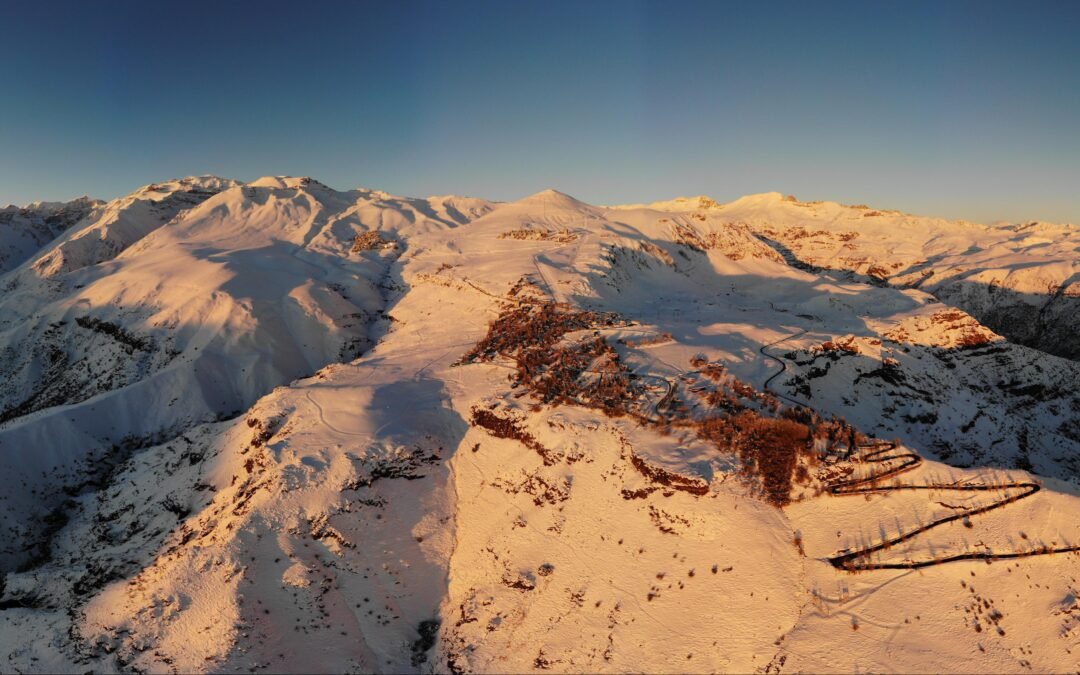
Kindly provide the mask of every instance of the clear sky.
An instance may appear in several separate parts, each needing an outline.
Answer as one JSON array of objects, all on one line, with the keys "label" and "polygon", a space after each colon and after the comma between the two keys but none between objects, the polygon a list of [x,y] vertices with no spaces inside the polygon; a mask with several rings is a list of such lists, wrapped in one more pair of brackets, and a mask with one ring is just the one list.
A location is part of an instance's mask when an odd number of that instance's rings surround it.
[{"label": "clear sky", "polygon": [[600,0],[565,2],[256,2],[0,2],[0,204],[82,195],[112,198],[159,179],[208,173],[248,180],[267,174],[311,175],[339,190],[362,186],[408,195],[456,193],[510,200],[551,186],[595,204],[655,200],[702,193],[724,201],[764,190],[980,221],[1039,219],[1080,223],[1080,1],[1048,2],[643,2]]}]

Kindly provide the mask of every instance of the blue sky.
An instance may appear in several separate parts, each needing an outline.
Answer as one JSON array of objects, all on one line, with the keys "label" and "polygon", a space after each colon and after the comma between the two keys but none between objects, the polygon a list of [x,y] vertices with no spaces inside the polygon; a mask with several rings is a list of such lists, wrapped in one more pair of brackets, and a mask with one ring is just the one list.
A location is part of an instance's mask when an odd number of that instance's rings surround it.
[{"label": "blue sky", "polygon": [[1037,219],[1080,222],[1080,2],[621,2],[288,2],[165,3],[117,2],[0,2],[0,204],[88,195],[112,198],[159,179],[205,173],[248,179],[270,174],[311,175],[338,189],[365,186],[410,196],[450,192],[510,200],[551,186],[593,203],[656,200],[697,193],[725,200],[764,190],[980,221]]}]

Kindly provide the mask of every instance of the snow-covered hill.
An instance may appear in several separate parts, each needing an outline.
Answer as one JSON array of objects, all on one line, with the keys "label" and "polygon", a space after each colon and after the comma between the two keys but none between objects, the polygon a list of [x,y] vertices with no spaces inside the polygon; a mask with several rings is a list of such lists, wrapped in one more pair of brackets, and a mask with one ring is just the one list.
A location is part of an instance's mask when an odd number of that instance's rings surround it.
[{"label": "snow-covered hill", "polygon": [[[1072,289],[1068,226],[1046,246],[1016,247],[1016,229],[953,223],[829,204],[806,205],[770,193],[722,205],[704,198],[622,207],[595,207],[553,190],[505,204],[458,197],[407,199],[367,190],[338,192],[310,179],[266,178],[247,184],[201,177],[152,186],[102,207],[0,279],[2,362],[0,461],[6,476],[0,653],[20,671],[649,671],[1063,671],[1080,667],[1080,461],[1080,363],[1011,342],[936,287],[904,282],[915,258],[937,256],[935,274],[1008,260],[1018,294],[1045,277]],[[809,242],[855,243],[859,264],[830,262]],[[900,263],[883,285],[869,266]],[[903,225],[916,241],[905,250],[891,231]]]},{"label": "snow-covered hill", "polygon": [[723,222],[746,224],[793,264],[818,271],[833,270],[850,273],[847,278],[924,290],[946,303],[962,309],[1010,340],[1074,360],[1080,360],[1080,271],[1080,227],[1037,222],[987,225],[917,216],[859,205],[852,207],[831,202],[804,202],[776,193],[749,196],[724,205],[702,198],[667,201],[654,206],[678,212],[708,211]]},{"label": "snow-covered hill", "polygon": [[[35,536],[37,518],[55,508],[66,491],[76,490],[127,449],[175,436],[197,423],[237,416],[268,391],[330,363],[350,360],[370,346],[383,318],[386,299],[398,289],[390,264],[406,250],[395,229],[405,222],[420,230],[453,228],[481,203],[466,203],[451,216],[446,201],[409,201],[366,191],[339,193],[308,179],[262,179],[246,185],[215,178],[198,178],[151,185],[105,206],[97,219],[88,219],[2,279],[0,305],[0,373],[0,467],[15,480],[26,480],[30,490],[7,495],[8,507],[0,515],[5,540],[0,557],[21,562],[27,557],[26,538]],[[25,462],[26,448],[34,448],[35,462]],[[360,235],[370,235],[365,246],[355,246]]]}]

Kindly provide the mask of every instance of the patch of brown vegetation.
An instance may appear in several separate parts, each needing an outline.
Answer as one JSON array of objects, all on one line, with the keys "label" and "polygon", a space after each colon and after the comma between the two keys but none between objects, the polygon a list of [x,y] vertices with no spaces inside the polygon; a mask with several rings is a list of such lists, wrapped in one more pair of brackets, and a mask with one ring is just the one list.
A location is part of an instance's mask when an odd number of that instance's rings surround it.
[{"label": "patch of brown vegetation", "polygon": [[527,352],[549,350],[567,334],[574,331],[597,327],[614,327],[626,324],[617,314],[575,310],[563,303],[529,303],[506,311],[490,324],[487,335],[471,350],[458,360],[458,364],[480,361],[490,361],[499,356],[516,360]]},{"label": "patch of brown vegetation", "polygon": [[[830,435],[827,428],[817,433],[804,421],[782,417],[764,417],[750,410],[745,410],[735,415],[708,417],[695,425],[699,438],[709,441],[718,447],[734,453],[740,458],[746,477],[758,483],[762,496],[772,504],[781,507],[790,503],[793,483],[807,484],[813,479],[807,467],[817,464],[817,455],[813,450],[813,439],[820,435]],[[809,422],[821,419],[808,411]],[[839,434],[831,434],[833,442],[840,442]]]},{"label": "patch of brown vegetation", "polygon": [[649,346],[674,341],[674,337],[669,331],[634,339],[629,339],[621,338],[616,342],[632,347],[636,347]]},{"label": "patch of brown vegetation", "polygon": [[[501,477],[494,479],[491,484],[496,487],[511,495],[523,493],[532,496],[535,506],[556,505],[569,499],[572,486],[571,480],[564,478],[546,478],[537,471],[531,473],[525,472],[520,480]],[[522,522],[521,526],[527,524]]]},{"label": "patch of brown vegetation", "polygon": [[[675,534],[691,525],[688,519],[677,514],[673,514],[650,504],[649,509],[650,520],[662,533]],[[662,579],[664,575],[662,573],[657,575],[657,579]]]},{"label": "patch of brown vegetation", "polygon": [[856,354],[860,353],[859,347],[855,343],[855,337],[851,335],[824,342],[820,346],[820,351],[825,352],[845,353]]},{"label": "patch of brown vegetation", "polygon": [[[796,226],[787,229],[783,234],[785,239],[793,240],[797,240],[815,237],[829,237],[830,233],[825,230],[809,230],[803,227]],[[770,231],[769,232],[775,233],[775,231]]]},{"label": "patch of brown vegetation", "polygon": [[810,434],[807,426],[791,420],[754,417],[744,413],[738,418],[742,433],[739,454],[745,465],[760,476],[765,497],[774,505],[783,506],[790,502],[793,475],[800,455],[807,454],[810,447]]},{"label": "patch of brown vegetation", "polygon": [[472,425],[486,429],[493,437],[517,440],[540,455],[546,465],[551,465],[555,463],[553,458],[554,454],[551,450],[542,445],[533,435],[519,425],[518,421],[509,418],[500,416],[491,410],[482,408],[473,408],[472,413]]},{"label": "patch of brown vegetation", "polygon": [[580,237],[577,234],[565,228],[558,230],[538,230],[524,228],[520,229],[506,231],[499,235],[499,239],[531,240],[542,241],[553,241],[563,243],[567,243],[575,241]]},{"label": "patch of brown vegetation", "polygon": [[[548,302],[509,308],[491,324],[488,334],[458,363],[509,358],[515,363],[514,385],[543,405],[573,404],[600,410],[611,417],[629,415],[664,434],[676,428],[688,430],[723,453],[739,458],[744,479],[766,500],[780,508],[790,503],[795,485],[810,486],[816,478],[818,458],[815,441],[827,451],[854,442],[855,430],[843,420],[825,419],[806,408],[784,408],[775,396],[760,391],[730,375],[721,364],[709,362],[702,354],[690,360],[696,370],[668,383],[669,389],[660,402],[649,406],[644,385],[631,373],[606,339],[597,333],[574,338],[571,333],[592,328],[623,325],[619,316],[578,310]],[[657,466],[634,453],[627,442],[622,455],[650,485],[621,491],[625,499],[648,499],[655,491],[669,495],[678,490],[701,497],[710,491],[710,481],[697,476],[689,476]],[[484,408],[474,408],[471,421],[497,437],[514,439],[537,451],[549,466],[562,457],[544,447],[516,421]],[[549,494],[558,502],[562,491],[547,481],[534,486],[536,495]],[[822,348],[858,352],[851,337]]]},{"label": "patch of brown vegetation", "polygon": [[490,361],[498,356],[513,359],[518,374],[514,386],[525,386],[533,397],[546,404],[576,403],[602,409],[609,415],[617,416],[625,414],[628,406],[638,395],[637,388],[630,373],[606,339],[598,335],[560,345],[568,333],[585,329],[626,325],[616,314],[573,310],[559,303],[523,304],[507,311],[490,325],[487,336],[458,362]]},{"label": "patch of brown vegetation", "polygon": [[374,250],[388,246],[394,245],[393,241],[388,239],[381,233],[377,231],[369,231],[357,235],[351,248],[351,252],[355,253],[363,251]]},{"label": "patch of brown vegetation", "polygon": [[702,478],[686,476],[649,463],[630,451],[629,459],[633,467],[649,481],[695,495],[703,495],[709,493],[709,483]]}]

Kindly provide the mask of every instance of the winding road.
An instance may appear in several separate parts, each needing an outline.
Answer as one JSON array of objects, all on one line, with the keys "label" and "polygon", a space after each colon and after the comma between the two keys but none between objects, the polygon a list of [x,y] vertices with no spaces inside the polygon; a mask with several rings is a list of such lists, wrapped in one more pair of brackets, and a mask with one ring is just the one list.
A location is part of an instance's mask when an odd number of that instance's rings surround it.
[{"label": "winding road", "polygon": [[835,567],[848,571],[883,569],[917,569],[964,560],[997,560],[1080,551],[1080,546],[1073,546],[1052,548],[1044,546],[1017,552],[971,552],[916,561],[886,562],[871,562],[871,558],[875,553],[912,539],[930,530],[952,522],[1001,508],[1038,493],[1043,487],[1031,481],[968,485],[954,483],[898,484],[878,485],[879,481],[913,470],[924,462],[921,456],[892,442],[879,442],[858,447],[864,453],[855,460],[866,464],[883,465],[881,469],[863,477],[833,482],[828,488],[830,494],[838,496],[860,495],[908,490],[927,491],[988,492],[1013,492],[988,504],[939,518],[905,533],[881,541],[875,544],[829,557],[827,561]]},{"label": "winding road", "polygon": [[[912,561],[888,562],[875,562],[871,560],[876,553],[913,539],[933,529],[949,523],[992,511],[1032,496],[1043,488],[1034,481],[976,484],[938,483],[913,484],[895,483],[881,486],[880,481],[906,473],[919,467],[924,461],[920,455],[893,442],[877,442],[857,447],[861,454],[854,458],[856,462],[881,467],[863,477],[836,481],[828,485],[828,492],[836,497],[905,491],[997,492],[1006,494],[985,505],[938,518],[907,532],[855,550],[847,550],[824,559],[836,568],[850,572],[885,569],[912,570],[966,560],[980,560],[989,561],[1073,552],[1080,552],[1080,546],[1050,547],[1042,546],[1026,551],[998,552],[991,551],[971,552]],[[781,368],[763,383],[766,390],[794,405],[806,405],[771,388],[771,383],[787,371],[787,364],[783,359],[767,352],[768,348],[803,335],[808,331],[804,329],[763,346],[758,350],[762,355],[780,364]]]},{"label": "winding road", "polygon": [[781,370],[768,377],[764,383],[764,389],[790,403],[802,407],[810,407],[805,404],[771,388],[772,381],[786,372],[787,368],[786,362],[778,357],[768,353],[766,349],[770,347],[801,336],[807,333],[809,329],[802,329],[797,332],[765,345],[759,348],[759,352],[764,356],[776,362],[781,366]]}]

